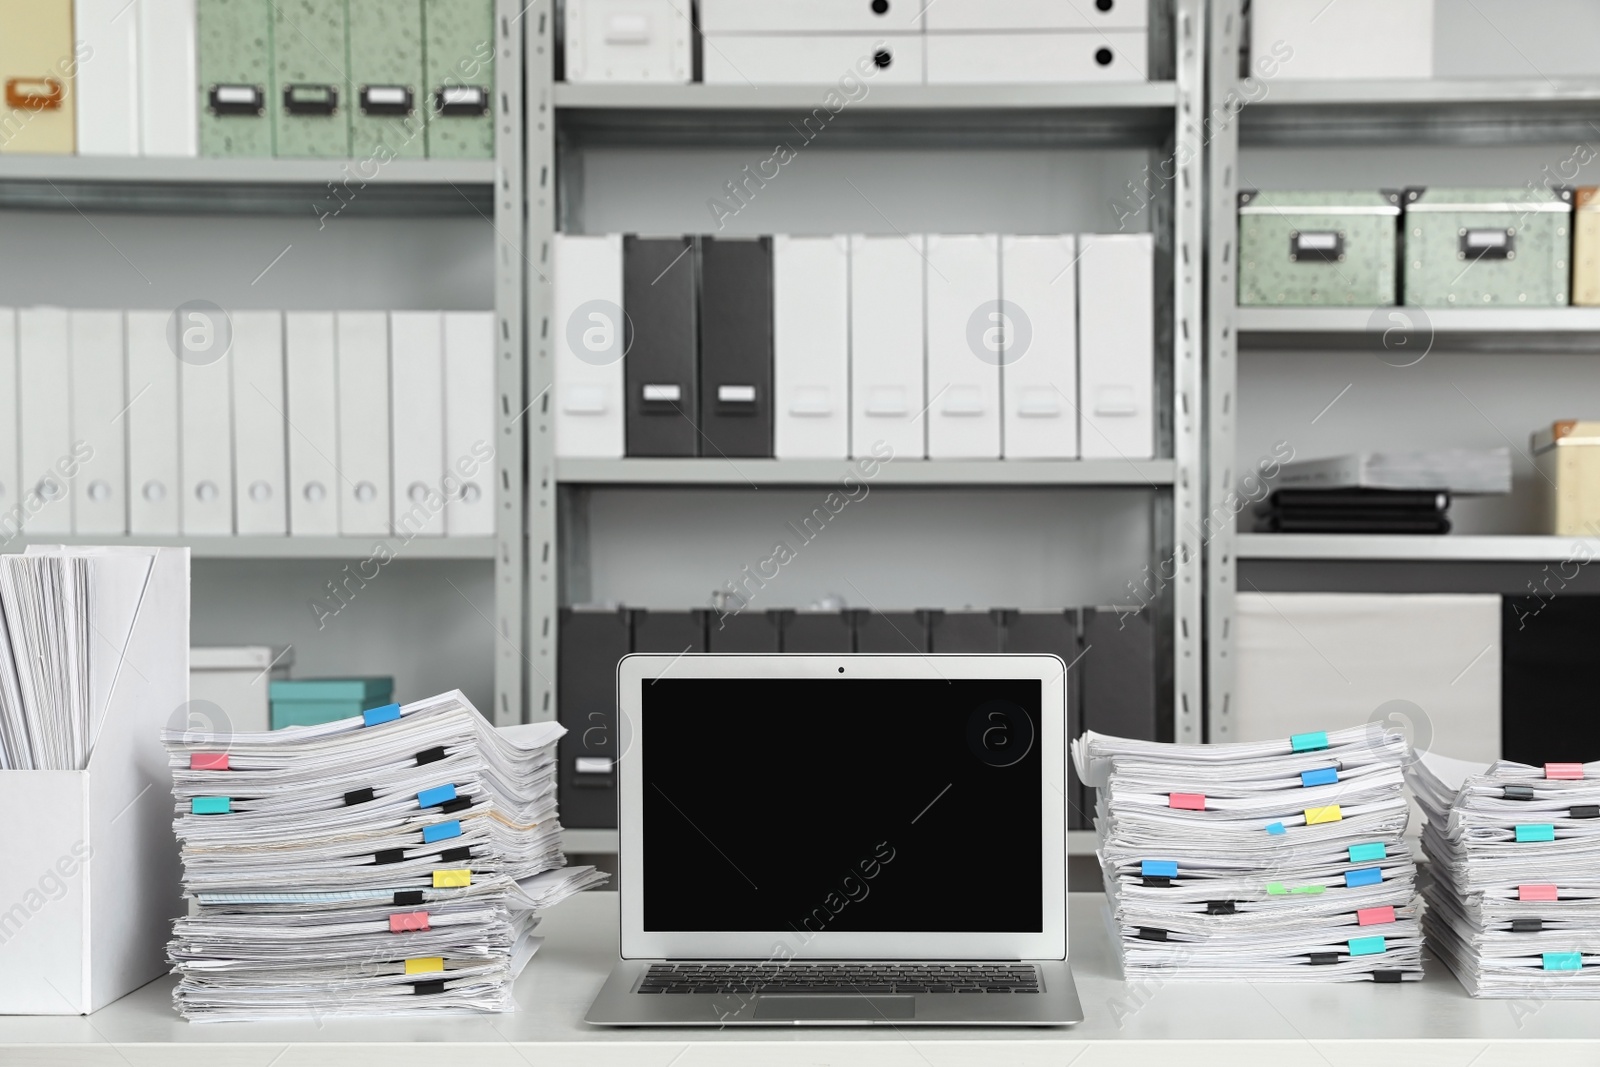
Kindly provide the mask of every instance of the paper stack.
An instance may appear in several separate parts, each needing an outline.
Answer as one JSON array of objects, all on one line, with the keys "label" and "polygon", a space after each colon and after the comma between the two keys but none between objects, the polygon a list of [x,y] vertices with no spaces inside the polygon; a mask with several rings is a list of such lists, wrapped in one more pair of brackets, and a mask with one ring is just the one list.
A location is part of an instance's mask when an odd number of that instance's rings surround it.
[{"label": "paper stack", "polygon": [[172,772],[185,892],[199,904],[177,922],[168,951],[182,978],[173,995],[180,1014],[191,1020],[253,1020],[289,1015],[329,1016],[514,1010],[510,984],[537,948],[535,912],[605,879],[592,868],[565,869],[555,797],[555,746],[564,729],[551,722],[495,730],[458,691],[404,706],[394,704],[324,725],[222,737],[164,732]]},{"label": "paper stack", "polygon": [[1543,769],[1503,760],[1488,766],[1445,758],[1429,753],[1410,769],[1409,776],[1426,820],[1421,840],[1430,864],[1423,892],[1429,904],[1426,926],[1430,947],[1455,973],[1473,997],[1600,999],[1600,763],[1547,764]]},{"label": "paper stack", "polygon": [[1083,782],[1100,789],[1095,821],[1100,840],[1099,852],[1126,976],[1241,981],[1398,981],[1420,979],[1422,940],[1415,865],[1402,837],[1408,817],[1403,768],[1410,749],[1402,733],[1371,725],[1334,732],[1302,734],[1280,742],[1178,746],[1087,733],[1073,743],[1073,756]]}]

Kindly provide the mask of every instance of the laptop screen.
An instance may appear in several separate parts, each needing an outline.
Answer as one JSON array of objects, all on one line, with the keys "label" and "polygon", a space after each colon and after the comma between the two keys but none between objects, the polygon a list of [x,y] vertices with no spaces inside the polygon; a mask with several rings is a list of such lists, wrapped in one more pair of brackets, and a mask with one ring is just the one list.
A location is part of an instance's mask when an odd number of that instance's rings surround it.
[{"label": "laptop screen", "polygon": [[1044,928],[1041,790],[1046,788],[1038,739],[1043,685],[1037,680],[667,678],[642,685],[642,774],[643,926],[644,931],[987,932],[1034,933]]}]

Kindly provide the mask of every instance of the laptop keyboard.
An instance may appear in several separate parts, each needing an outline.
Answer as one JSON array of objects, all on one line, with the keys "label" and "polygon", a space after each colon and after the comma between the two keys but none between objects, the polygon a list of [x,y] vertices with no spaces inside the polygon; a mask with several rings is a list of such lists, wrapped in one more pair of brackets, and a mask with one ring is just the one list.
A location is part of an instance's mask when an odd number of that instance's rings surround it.
[{"label": "laptop keyboard", "polygon": [[959,963],[940,964],[804,963],[772,964],[728,963],[651,963],[637,992],[647,994],[813,993],[1040,993],[1038,970],[1031,965]]}]

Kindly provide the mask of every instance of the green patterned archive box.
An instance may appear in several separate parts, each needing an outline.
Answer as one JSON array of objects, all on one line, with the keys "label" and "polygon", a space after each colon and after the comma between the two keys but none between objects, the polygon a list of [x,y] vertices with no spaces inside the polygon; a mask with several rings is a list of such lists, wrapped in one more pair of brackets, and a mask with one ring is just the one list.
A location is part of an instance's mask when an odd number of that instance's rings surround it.
[{"label": "green patterned archive box", "polygon": [[275,154],[280,157],[348,158],[350,154],[349,109],[342,97],[346,92],[346,0],[271,0],[273,15],[273,96],[270,109],[273,116]]},{"label": "green patterned archive box", "polygon": [[426,151],[424,90],[422,0],[348,0],[349,63],[346,93],[350,103],[351,153],[357,160],[424,157]]},{"label": "green patterned archive box", "polygon": [[424,20],[427,106],[427,156],[434,158],[473,158],[490,159],[494,157],[494,132],[492,108],[494,89],[494,0],[424,0]]},{"label": "green patterned archive box", "polygon": [[270,104],[272,48],[272,9],[267,0],[198,0],[196,7],[199,153],[207,157],[267,157],[273,154],[272,126],[268,111]]},{"label": "green patterned archive box", "polygon": [[1573,190],[1569,188],[1413,188],[1405,190],[1404,291],[1407,305],[1429,307],[1566,306],[1569,300]]},{"label": "green patterned archive box", "polygon": [[1401,194],[1397,191],[1243,191],[1239,193],[1238,243],[1239,265],[1238,305],[1243,306],[1390,306],[1396,304],[1398,237]]}]

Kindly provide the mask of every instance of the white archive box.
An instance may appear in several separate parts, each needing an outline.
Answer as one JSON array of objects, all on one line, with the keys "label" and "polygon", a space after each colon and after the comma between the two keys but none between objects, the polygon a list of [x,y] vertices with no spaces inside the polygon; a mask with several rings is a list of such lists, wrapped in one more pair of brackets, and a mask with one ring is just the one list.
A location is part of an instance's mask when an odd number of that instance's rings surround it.
[{"label": "white archive box", "polygon": [[77,66],[74,90],[76,114],[76,148],[79,155],[139,156],[141,147],[140,131],[138,17],[129,10],[128,0],[73,0],[73,21],[78,53],[88,57]]},{"label": "white archive box", "polygon": [[1001,319],[994,324],[1001,331],[1003,410],[1003,456],[1008,459],[1074,459],[1078,457],[1076,242],[1072,235],[1048,236],[1004,235],[1001,239]]},{"label": "white archive box", "polygon": [[1148,79],[1148,41],[1144,30],[1110,30],[1106,31],[927,34],[925,41],[925,67],[927,84],[1015,84],[1103,82],[1138,82]]},{"label": "white archive box", "polygon": [[[925,236],[926,383],[927,456],[931,459],[999,459],[1001,454],[1000,361],[1003,357],[987,316],[999,310],[1000,289],[999,238],[994,235],[938,235]],[[982,321],[975,337],[971,328],[975,317]]]},{"label": "white archive box", "polygon": [[98,310],[74,310],[70,313],[69,338],[71,357],[71,426],[74,443],[83,442],[85,457],[69,488],[73,498],[73,529],[76,534],[120,535],[127,532],[125,397],[124,317],[122,311]]},{"label": "white archive box", "polygon": [[802,237],[778,235],[773,238],[774,438],[774,457],[781,459],[814,458],[846,458],[849,454],[850,410],[849,404],[850,288],[848,236]]},{"label": "white archive box", "polygon": [[1079,318],[1080,448],[1081,458],[1146,459],[1154,456],[1154,283],[1153,238],[1150,234],[1096,235],[1079,236],[1080,257],[1077,265]]},{"label": "white archive box", "polygon": [[0,806],[27,817],[14,819],[6,840],[6,861],[0,868],[0,972],[0,1013],[62,1015],[91,1013],[165,973],[170,921],[183,910],[167,760],[159,732],[188,701],[189,555],[188,548],[108,548],[59,549],[31,545],[28,555],[67,553],[95,557],[97,582],[91,676],[103,720],[85,770],[0,770]]},{"label": "white archive box", "polygon": [[1150,0],[1077,0],[1071,3],[1060,0],[939,0],[925,6],[925,30],[930,34],[957,31],[1123,30],[1146,28]]},{"label": "white archive box", "polygon": [[1236,602],[1235,641],[1236,675],[1232,736],[1215,740],[1242,741],[1268,740],[1303,732],[1359,726],[1374,719],[1410,720],[1413,744],[1457,758],[1490,761],[1500,758],[1501,643],[1502,603],[1498,595],[1458,594],[1397,595],[1393,594],[1239,593]]},{"label": "white archive box", "polygon": [[339,497],[341,490],[338,445],[337,377],[333,312],[288,312],[284,316],[288,436],[289,533],[294,536],[331,536],[339,533]]},{"label": "white archive box", "polygon": [[756,33],[869,34],[896,33],[919,33],[922,29],[923,12],[929,6],[925,0],[700,0],[700,29],[705,34]]},{"label": "white archive box", "polygon": [[339,532],[344,535],[381,536],[390,533],[392,508],[390,461],[391,424],[390,419],[389,315],[381,311],[338,312],[335,317],[337,360]]},{"label": "white archive box", "polygon": [[174,355],[167,338],[169,312],[129,310],[126,314],[128,405],[126,416],[129,499],[129,529],[132,534],[176,536],[181,532],[179,361]]},{"label": "white archive box", "polygon": [[443,328],[441,312],[397,311],[391,313],[391,420],[394,533],[398,536],[443,536],[446,528],[445,500],[442,495],[444,473]]},{"label": "white archive box", "polygon": [[693,28],[687,15],[690,7],[675,0],[568,0],[565,6],[565,73],[567,82],[617,82],[690,83],[692,76],[692,50]]},{"label": "white archive box", "polygon": [[138,14],[139,83],[138,90],[140,143],[142,154],[149,156],[193,157],[198,154],[196,20],[196,0],[140,0],[130,14]]},{"label": "white archive box", "polygon": [[270,729],[270,681],[286,678],[294,660],[292,647],[244,646],[215,647],[205,646],[190,648],[189,685],[189,728],[205,729],[219,733],[266,732]]},{"label": "white archive box", "polygon": [[896,459],[923,459],[926,454],[924,411],[925,401],[923,243],[922,236],[851,236],[851,456],[870,456],[877,441],[888,443]]},{"label": "white archive box", "polygon": [[843,34],[733,34],[704,38],[703,81],[707,84],[771,85],[782,84],[837,84],[842,78],[870,79],[873,84],[921,84],[924,79],[923,37],[919,32],[871,36]]},{"label": "white archive box", "polygon": [[447,497],[445,530],[448,536],[492,536],[495,531],[495,356],[493,312],[483,311],[443,313],[444,395],[445,399],[444,436],[446,467],[443,482]]},{"label": "white archive box", "polygon": [[16,311],[10,308],[0,308],[0,537],[14,537],[22,527],[22,512],[18,509],[22,499],[19,481],[19,458],[20,432],[18,423],[16,341]]},{"label": "white archive box", "polygon": [[240,535],[282,536],[288,532],[287,508],[285,363],[282,316],[276,311],[234,312],[231,356],[234,434],[234,469],[236,532]]},{"label": "white archive box", "polygon": [[624,380],[623,358],[629,332],[623,313],[622,235],[618,234],[584,236],[556,234],[553,252],[555,268],[553,326],[556,355],[554,372],[556,451],[562,457],[621,458],[625,453]]},{"label": "white archive box", "polygon": [[20,445],[20,483],[28,504],[24,527],[32,536],[72,533],[72,500],[68,486],[70,475],[75,475],[82,456],[71,435],[70,340],[69,314],[64,308],[21,308],[17,314],[17,344]]},{"label": "white archive box", "polygon": [[1276,78],[1284,80],[1430,78],[1434,70],[1434,0],[1274,0],[1253,0],[1249,25],[1252,69],[1264,69],[1267,63],[1277,68]]}]

